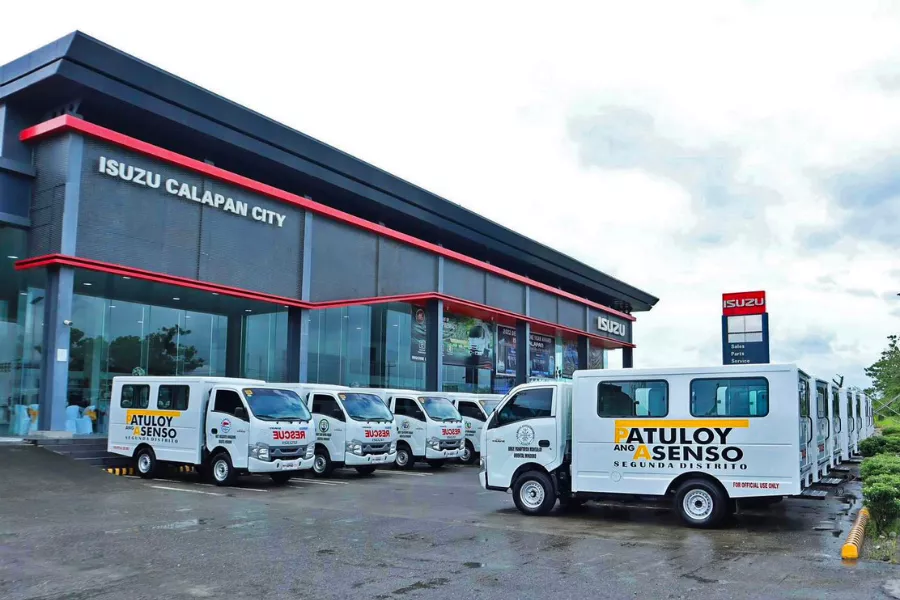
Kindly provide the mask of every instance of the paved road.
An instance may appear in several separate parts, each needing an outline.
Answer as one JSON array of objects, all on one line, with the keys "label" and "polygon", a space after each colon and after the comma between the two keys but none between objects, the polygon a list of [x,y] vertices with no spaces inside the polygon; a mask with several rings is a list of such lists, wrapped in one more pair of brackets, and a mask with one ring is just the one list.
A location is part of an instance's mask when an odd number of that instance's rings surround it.
[{"label": "paved road", "polygon": [[525,598],[551,594],[556,598],[767,598],[881,597],[884,581],[900,578],[896,567],[870,562],[847,567],[837,558],[851,505],[836,498],[826,501],[787,501],[769,513],[742,515],[732,528],[716,531],[685,530],[668,511],[594,507],[578,513],[528,519],[516,512],[508,495],[480,490],[474,468],[452,467],[436,473],[425,469],[410,473],[380,472],[368,479],[346,471],[333,481],[299,480],[279,489],[264,478],[243,478],[235,488],[217,488],[184,476],[152,481],[112,476],[35,447],[0,447],[0,599],[279,598]]}]

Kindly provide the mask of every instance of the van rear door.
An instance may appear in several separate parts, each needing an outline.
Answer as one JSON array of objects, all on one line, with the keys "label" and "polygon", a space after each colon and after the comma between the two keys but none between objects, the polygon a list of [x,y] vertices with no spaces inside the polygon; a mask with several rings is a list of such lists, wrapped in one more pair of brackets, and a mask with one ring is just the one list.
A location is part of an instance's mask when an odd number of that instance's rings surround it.
[{"label": "van rear door", "polygon": [[801,479],[806,480],[806,476],[811,473],[813,462],[817,454],[813,432],[813,425],[810,410],[810,379],[801,372],[798,376],[799,425],[799,434]]}]

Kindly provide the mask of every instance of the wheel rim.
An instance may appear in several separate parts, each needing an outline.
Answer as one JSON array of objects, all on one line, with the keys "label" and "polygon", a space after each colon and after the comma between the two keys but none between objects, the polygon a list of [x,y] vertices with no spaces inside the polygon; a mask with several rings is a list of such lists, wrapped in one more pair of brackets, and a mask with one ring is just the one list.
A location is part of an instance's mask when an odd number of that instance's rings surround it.
[{"label": "wheel rim", "polygon": [[228,465],[225,460],[217,460],[214,466],[214,474],[215,478],[219,481],[225,481],[228,475],[229,469]]},{"label": "wheel rim", "polygon": [[707,491],[700,489],[693,489],[686,494],[683,500],[683,509],[686,515],[693,520],[700,521],[709,518],[713,511],[714,503],[712,497]]},{"label": "wheel rim", "polygon": [[461,459],[464,463],[469,461],[471,457],[471,453],[467,445],[466,447],[464,447]]},{"label": "wheel rim", "polygon": [[138,460],[138,469],[143,473],[147,473],[150,471],[151,463],[151,457],[145,453],[141,454]]},{"label": "wheel rim", "polygon": [[531,509],[538,509],[542,504],[545,497],[545,492],[543,486],[539,483],[535,481],[527,481],[520,489],[520,500],[525,506]]},{"label": "wheel rim", "polygon": [[400,449],[398,452],[396,461],[399,466],[407,466],[409,458],[405,450]]},{"label": "wheel rim", "polygon": [[326,466],[326,461],[324,455],[318,454],[315,458],[313,467],[315,472],[319,474],[324,473]]}]

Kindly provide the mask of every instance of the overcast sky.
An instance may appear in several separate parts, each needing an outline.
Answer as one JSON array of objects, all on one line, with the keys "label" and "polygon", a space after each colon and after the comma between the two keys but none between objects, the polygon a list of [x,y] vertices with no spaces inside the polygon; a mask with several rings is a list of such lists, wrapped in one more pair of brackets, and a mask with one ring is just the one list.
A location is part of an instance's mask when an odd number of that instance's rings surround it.
[{"label": "overcast sky", "polygon": [[900,332],[900,11],[864,2],[627,2],[547,3],[453,2],[442,13],[433,2],[327,2],[304,8],[225,10],[222,2],[43,2],[4,5],[0,31],[0,64],[77,29],[356,156],[660,297],[651,313],[637,313],[635,366],[721,364],[720,320],[722,291],[767,290],[773,361],[793,361],[825,379],[841,372],[851,384],[867,385],[862,368],[876,360],[888,334]]}]

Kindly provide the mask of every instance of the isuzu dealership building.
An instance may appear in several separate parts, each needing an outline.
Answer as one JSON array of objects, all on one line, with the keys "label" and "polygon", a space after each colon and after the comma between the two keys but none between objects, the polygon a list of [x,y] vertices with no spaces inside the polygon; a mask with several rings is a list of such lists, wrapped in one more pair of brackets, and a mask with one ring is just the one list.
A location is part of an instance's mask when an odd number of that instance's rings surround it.
[{"label": "isuzu dealership building", "polygon": [[603,367],[605,351],[621,351],[624,366],[632,366],[634,313],[651,309],[657,298],[315,140],[77,32],[0,68],[0,435],[71,428],[72,414],[88,415],[90,432],[105,433],[112,377],[123,374],[241,376],[270,380],[453,391],[502,392],[533,377],[567,377],[576,368]]}]

